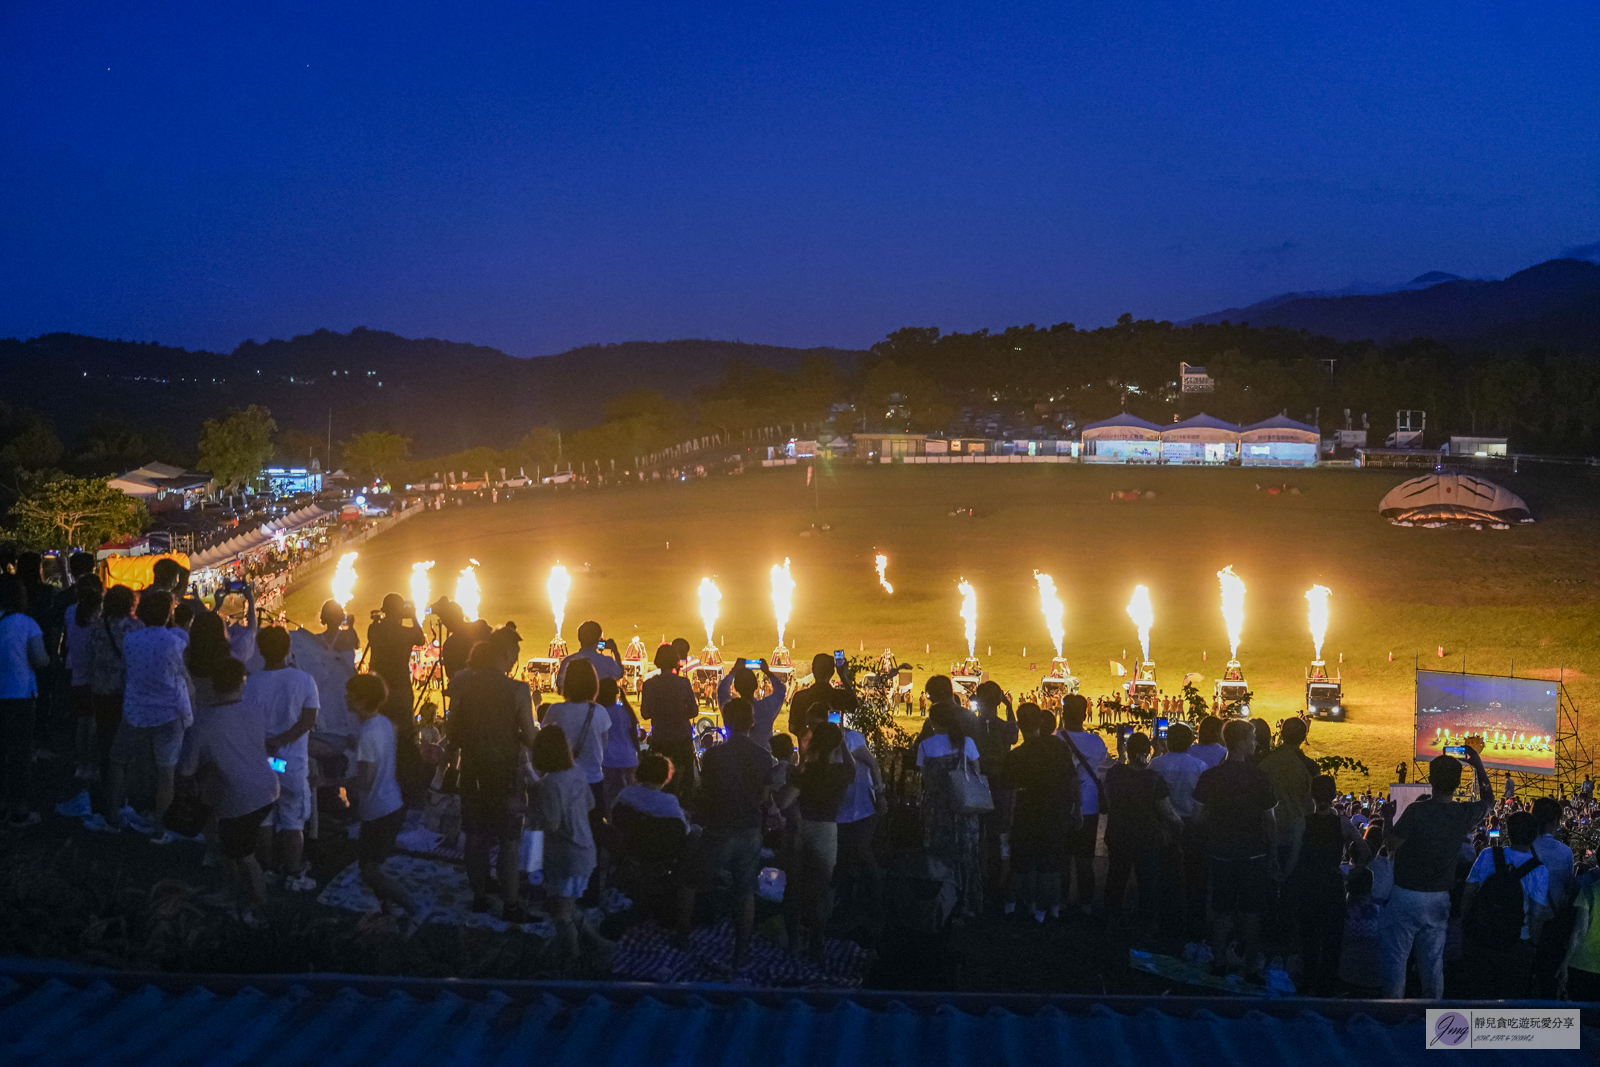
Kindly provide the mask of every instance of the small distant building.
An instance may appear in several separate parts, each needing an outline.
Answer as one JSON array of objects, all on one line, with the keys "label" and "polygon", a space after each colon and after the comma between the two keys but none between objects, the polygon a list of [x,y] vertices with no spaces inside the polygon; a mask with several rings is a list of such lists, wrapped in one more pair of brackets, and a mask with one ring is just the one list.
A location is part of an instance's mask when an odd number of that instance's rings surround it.
[{"label": "small distant building", "polygon": [[920,456],[926,453],[927,435],[882,431],[854,434],[855,457],[859,460],[873,462],[882,460],[886,462],[911,456]]},{"label": "small distant building", "polygon": [[1202,413],[1160,429],[1161,455],[1164,461],[1174,463],[1227,463],[1239,456],[1242,429],[1238,426]]},{"label": "small distant building", "polygon": [[1185,362],[1180,362],[1180,391],[1185,394],[1192,393],[1210,393],[1215,391],[1215,381],[1209,376],[1205,367],[1192,365]]},{"label": "small distant building", "polygon": [[1483,457],[1508,455],[1508,439],[1504,437],[1470,436],[1453,436],[1449,438],[1448,451],[1449,455]]},{"label": "small distant building", "polygon": [[152,462],[108,480],[108,485],[131,497],[142,500],[152,512],[188,509],[200,503],[211,490],[213,482],[211,475],[157,462]]},{"label": "small distant building", "polygon": [[310,468],[300,467],[285,468],[277,467],[264,469],[262,476],[269,493],[278,496],[286,496],[304,492],[319,493],[323,485],[323,474],[318,460],[313,460]]},{"label": "small distant building", "polygon": [[1125,412],[1111,418],[1086,425],[1081,432],[1082,455],[1108,461],[1135,461],[1156,462],[1161,457],[1162,428],[1156,424]]},{"label": "small distant building", "polygon": [[1240,448],[1241,464],[1245,466],[1314,466],[1318,459],[1320,432],[1314,427],[1279,415],[1243,428],[1240,434]]},{"label": "small distant building", "polygon": [[990,452],[990,441],[986,438],[952,438],[949,442],[949,453],[953,455],[982,455]]}]

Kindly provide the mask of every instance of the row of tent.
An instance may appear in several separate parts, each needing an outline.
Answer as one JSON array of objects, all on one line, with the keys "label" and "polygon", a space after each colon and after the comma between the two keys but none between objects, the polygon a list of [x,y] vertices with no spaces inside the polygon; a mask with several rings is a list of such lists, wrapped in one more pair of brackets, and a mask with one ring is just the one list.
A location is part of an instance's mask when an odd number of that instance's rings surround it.
[{"label": "row of tent", "polygon": [[314,505],[308,505],[248,532],[239,534],[219,544],[194,555],[192,561],[195,571],[224,565],[276,539],[279,534],[289,533],[312,524],[334,513]]},{"label": "row of tent", "polygon": [[1244,427],[1203,414],[1163,426],[1124,412],[1109,419],[1087,425],[1081,430],[1082,455],[1112,459],[1181,462],[1228,462],[1238,459],[1245,464],[1292,465],[1313,465],[1317,462],[1321,436],[1317,428],[1280,415]]}]

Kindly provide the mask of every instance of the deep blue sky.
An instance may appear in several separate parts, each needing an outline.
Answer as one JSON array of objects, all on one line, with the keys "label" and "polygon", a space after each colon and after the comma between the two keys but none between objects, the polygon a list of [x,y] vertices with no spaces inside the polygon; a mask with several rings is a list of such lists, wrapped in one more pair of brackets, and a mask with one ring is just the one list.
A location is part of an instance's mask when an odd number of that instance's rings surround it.
[{"label": "deep blue sky", "polygon": [[1496,277],[1600,239],[1600,8],[1592,3],[1052,3],[606,3],[146,4],[7,1],[0,20],[0,337],[63,330],[205,348],[355,325],[490,344],[527,356],[594,341],[711,336],[781,344],[864,346],[901,325],[1105,324],[1122,312],[1175,319],[1296,289],[1401,281],[1430,269]]}]

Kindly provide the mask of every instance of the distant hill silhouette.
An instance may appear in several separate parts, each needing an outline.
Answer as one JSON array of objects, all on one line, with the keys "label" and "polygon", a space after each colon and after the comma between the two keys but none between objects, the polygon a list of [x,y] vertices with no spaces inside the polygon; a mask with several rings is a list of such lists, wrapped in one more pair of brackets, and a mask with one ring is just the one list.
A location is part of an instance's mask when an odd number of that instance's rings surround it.
[{"label": "distant hill silhouette", "polygon": [[[1600,265],[1576,259],[1558,259],[1545,262],[1498,281],[1467,280],[1439,274],[1423,275],[1401,291],[1372,295],[1318,296],[1287,294],[1244,308],[1228,309],[1179,324],[1214,324],[1226,321],[1259,327],[1280,326],[1346,341],[1370,340],[1382,344],[1399,343],[1424,336],[1465,349],[1494,349],[1512,353],[1543,347],[1576,355],[1600,356]],[[1446,280],[1413,288],[1439,276]]]},{"label": "distant hill silhouette", "polygon": [[435,339],[412,339],[359,327],[346,335],[323,329],[287,340],[246,342],[227,354],[66,334],[0,340],[0,398],[13,407],[36,410],[51,418],[62,437],[70,439],[103,417],[161,426],[172,442],[195,442],[203,419],[252,403],[268,405],[281,427],[324,433],[331,408],[335,441],[369,430],[390,430],[413,438],[413,455],[434,455],[479,445],[507,448],[537,424],[573,429],[601,422],[604,401],[637,388],[654,389],[682,402],[697,388],[720,381],[730,361],[794,372],[808,355],[825,357],[851,372],[860,353],[830,348],[800,349],[722,341],[685,340],[584,346],[551,357],[515,358],[494,348]]}]

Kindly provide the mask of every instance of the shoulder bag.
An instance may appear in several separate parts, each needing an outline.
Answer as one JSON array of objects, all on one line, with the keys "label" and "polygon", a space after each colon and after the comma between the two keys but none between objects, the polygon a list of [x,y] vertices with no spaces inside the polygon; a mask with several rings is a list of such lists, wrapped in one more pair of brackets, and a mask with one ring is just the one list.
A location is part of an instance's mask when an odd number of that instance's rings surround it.
[{"label": "shoulder bag", "polygon": [[1099,776],[1095,771],[1092,765],[1078,748],[1071,738],[1068,732],[1062,731],[1059,735],[1068,744],[1078,762],[1089,775],[1095,788],[1097,805],[1097,811],[1104,811],[1104,806],[1103,786]]},{"label": "shoulder bag", "polygon": [[580,761],[590,735],[590,730],[596,710],[596,704],[591,701],[588,705],[587,713],[579,732],[581,736],[572,751],[574,762]]},{"label": "shoulder bag", "polygon": [[966,750],[967,738],[958,738],[961,756],[960,763],[952,771],[950,777],[958,808],[964,814],[981,814],[993,811],[995,807],[988,779],[983,774],[973,772],[969,766]]}]

